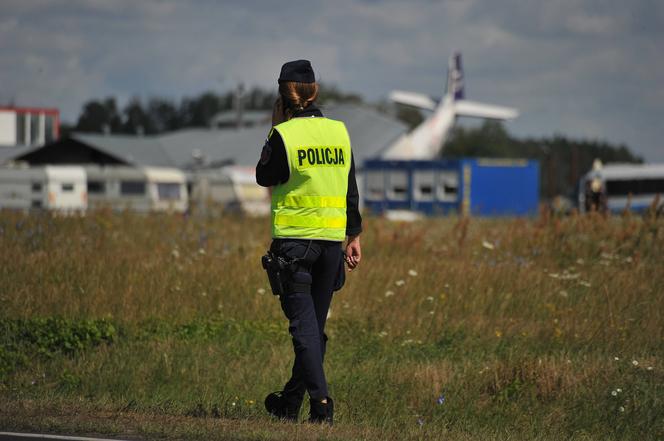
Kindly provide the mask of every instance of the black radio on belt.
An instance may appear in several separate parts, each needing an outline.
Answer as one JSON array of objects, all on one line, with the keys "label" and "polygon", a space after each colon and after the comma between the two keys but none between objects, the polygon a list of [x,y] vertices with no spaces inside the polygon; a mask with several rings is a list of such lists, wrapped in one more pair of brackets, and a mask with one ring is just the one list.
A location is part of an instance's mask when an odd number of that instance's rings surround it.
[{"label": "black radio on belt", "polygon": [[274,295],[280,296],[284,294],[284,286],[288,279],[288,272],[291,271],[292,261],[283,257],[276,255],[269,250],[266,255],[262,256],[261,260],[263,268],[266,270],[271,288]]}]

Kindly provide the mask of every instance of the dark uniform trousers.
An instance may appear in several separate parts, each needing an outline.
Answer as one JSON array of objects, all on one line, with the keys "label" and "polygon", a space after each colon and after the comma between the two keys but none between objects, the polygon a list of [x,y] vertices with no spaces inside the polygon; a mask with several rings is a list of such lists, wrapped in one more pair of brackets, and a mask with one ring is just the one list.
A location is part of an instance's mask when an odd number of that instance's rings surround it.
[{"label": "dark uniform trousers", "polygon": [[283,239],[274,239],[270,248],[273,253],[292,258],[301,258],[291,278],[291,283],[286,283],[284,295],[280,296],[281,307],[289,321],[289,331],[291,335],[295,356],[291,377],[284,387],[284,395],[289,402],[301,402],[307,390],[311,399],[322,399],[329,396],[323,366],[327,337],[324,332],[328,312],[334,291],[339,289],[343,283],[344,273],[341,242],[317,240]]}]

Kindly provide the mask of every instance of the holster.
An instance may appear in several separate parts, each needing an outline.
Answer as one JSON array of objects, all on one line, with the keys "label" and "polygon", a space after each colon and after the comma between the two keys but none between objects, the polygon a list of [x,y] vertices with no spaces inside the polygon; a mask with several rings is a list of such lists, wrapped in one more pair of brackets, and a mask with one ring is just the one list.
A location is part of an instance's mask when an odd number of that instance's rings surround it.
[{"label": "holster", "polygon": [[276,255],[269,250],[266,255],[262,256],[261,260],[262,266],[265,270],[267,274],[271,289],[274,295],[282,296],[285,292],[285,285],[289,277],[289,273],[291,270],[292,262],[291,262],[284,258]]}]

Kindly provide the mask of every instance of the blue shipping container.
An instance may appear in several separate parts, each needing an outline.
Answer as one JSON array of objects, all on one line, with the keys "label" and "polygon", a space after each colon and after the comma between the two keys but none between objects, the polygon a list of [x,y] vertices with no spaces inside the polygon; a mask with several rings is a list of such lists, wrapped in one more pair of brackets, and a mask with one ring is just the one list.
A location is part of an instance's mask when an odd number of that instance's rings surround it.
[{"label": "blue shipping container", "polygon": [[365,207],[376,213],[382,213],[387,210],[410,210],[432,215],[452,213],[480,216],[525,216],[537,214],[539,202],[539,163],[533,160],[464,158],[456,160],[418,161],[388,160],[370,160],[364,163],[364,182],[363,195]]}]

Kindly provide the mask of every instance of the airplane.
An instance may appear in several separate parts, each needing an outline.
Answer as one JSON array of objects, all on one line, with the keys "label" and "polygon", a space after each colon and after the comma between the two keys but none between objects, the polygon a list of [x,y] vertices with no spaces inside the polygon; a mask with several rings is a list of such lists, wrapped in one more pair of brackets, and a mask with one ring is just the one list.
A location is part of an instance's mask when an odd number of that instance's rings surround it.
[{"label": "airplane", "polygon": [[413,130],[400,136],[394,143],[387,147],[381,157],[387,159],[427,160],[439,157],[448,134],[455,122],[457,117],[462,116],[501,120],[508,120],[516,118],[519,114],[517,109],[486,104],[465,99],[461,55],[458,51],[449,58],[448,67],[448,75],[445,95],[438,103],[427,95],[397,90],[391,92],[389,99],[395,102],[431,111],[431,115]]}]

